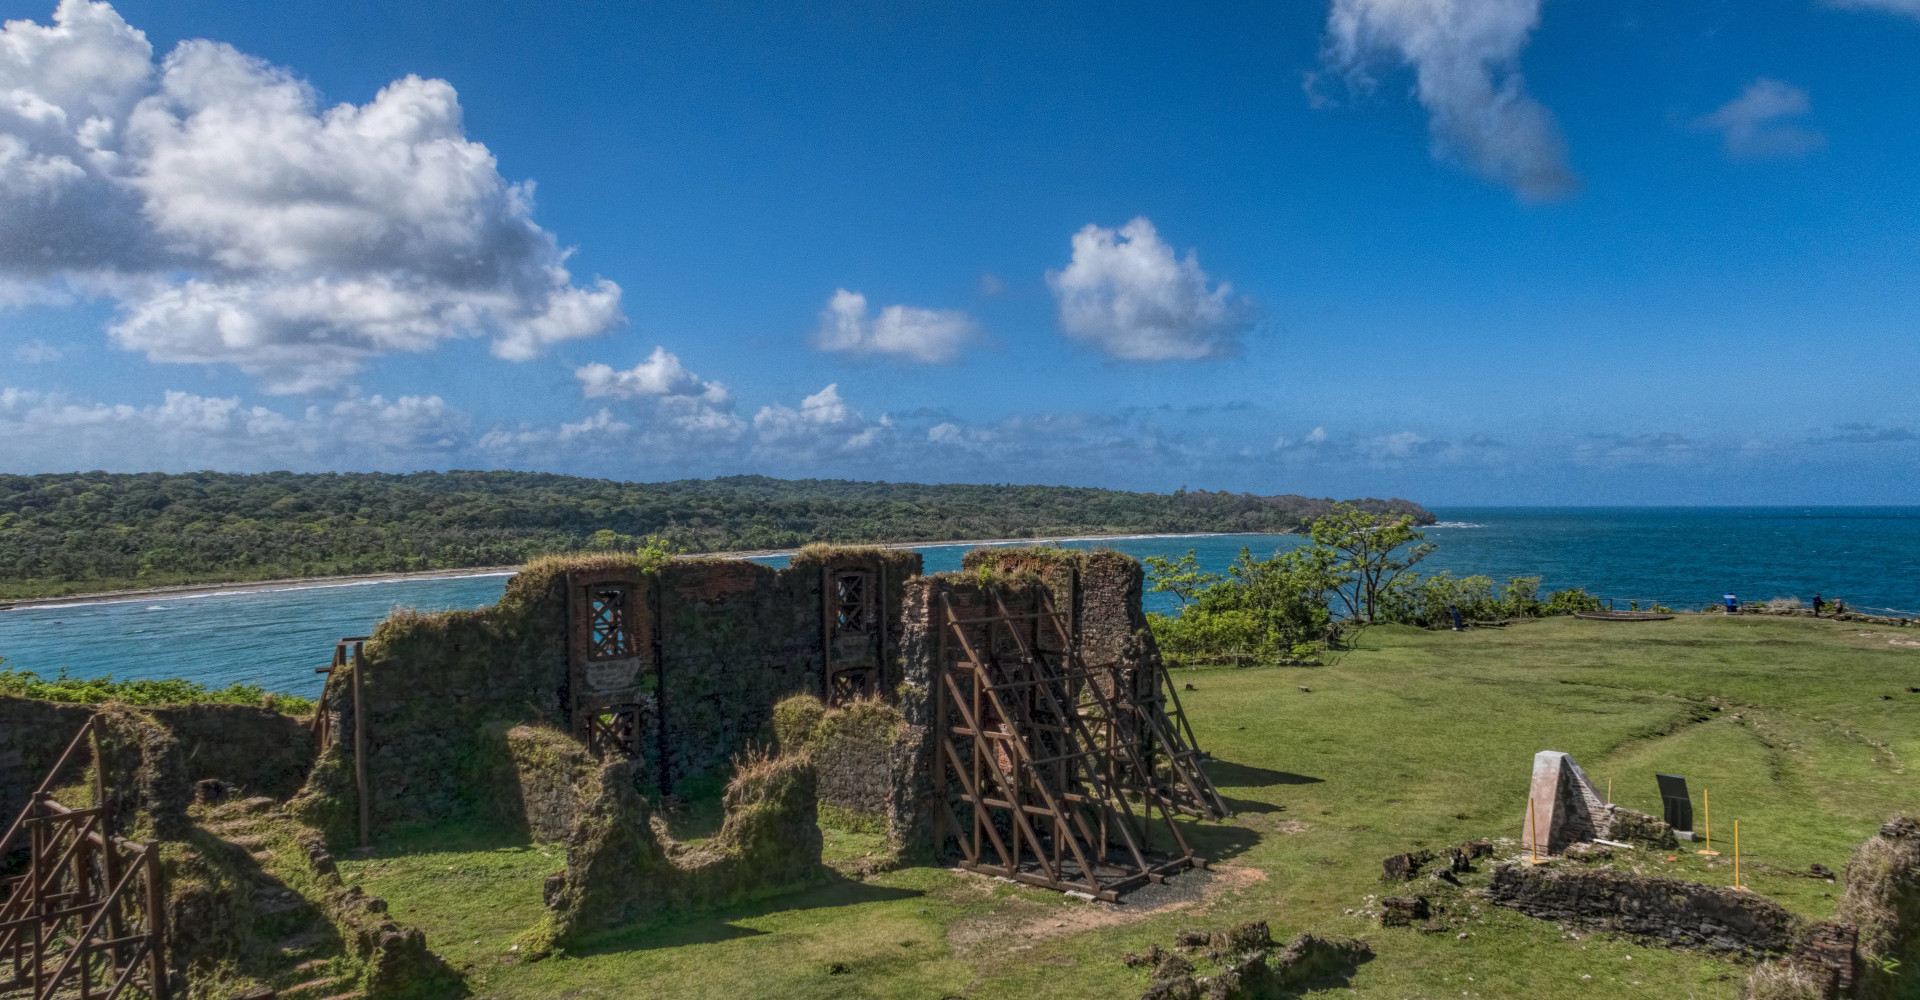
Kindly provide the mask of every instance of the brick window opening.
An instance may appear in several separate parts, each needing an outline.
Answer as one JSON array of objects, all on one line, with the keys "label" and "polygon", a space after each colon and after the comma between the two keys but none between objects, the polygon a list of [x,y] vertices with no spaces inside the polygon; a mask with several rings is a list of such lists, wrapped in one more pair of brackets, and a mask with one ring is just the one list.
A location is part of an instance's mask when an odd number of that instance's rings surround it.
[{"label": "brick window opening", "polygon": [[835,589],[836,611],[835,624],[838,633],[863,633],[867,631],[869,619],[866,602],[866,575],[859,573],[841,574],[836,578]]},{"label": "brick window opening", "polygon": [[598,585],[588,588],[589,606],[589,659],[600,660],[624,658],[634,655],[627,617],[627,587],[614,585]]},{"label": "brick window opening", "polygon": [[584,736],[590,751],[603,759],[614,758],[630,759],[638,756],[640,711],[638,705],[621,705],[608,710],[596,712],[587,717]]}]

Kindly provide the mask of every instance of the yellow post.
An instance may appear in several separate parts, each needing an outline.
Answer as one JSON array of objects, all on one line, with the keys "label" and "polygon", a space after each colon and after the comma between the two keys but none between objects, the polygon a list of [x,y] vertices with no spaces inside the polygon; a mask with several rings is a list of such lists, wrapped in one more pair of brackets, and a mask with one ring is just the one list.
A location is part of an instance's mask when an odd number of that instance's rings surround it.
[{"label": "yellow post", "polygon": [[1734,888],[1737,890],[1746,888],[1740,884],[1739,851],[1739,823],[1736,819],[1734,826]]},{"label": "yellow post", "polygon": [[1609,776],[1608,783],[1608,787],[1606,804],[1610,806],[1611,804],[1611,792],[1613,785],[1613,779]]},{"label": "yellow post", "polygon": [[1531,858],[1526,859],[1529,864],[1539,865],[1549,863],[1550,858],[1542,858],[1540,851],[1540,844],[1537,827],[1537,818],[1534,798],[1529,796],[1528,838],[1532,851]]},{"label": "yellow post", "polygon": [[1696,852],[1705,856],[1718,856],[1720,853],[1711,848],[1710,809],[1710,790],[1703,789],[1704,836],[1705,848]]}]

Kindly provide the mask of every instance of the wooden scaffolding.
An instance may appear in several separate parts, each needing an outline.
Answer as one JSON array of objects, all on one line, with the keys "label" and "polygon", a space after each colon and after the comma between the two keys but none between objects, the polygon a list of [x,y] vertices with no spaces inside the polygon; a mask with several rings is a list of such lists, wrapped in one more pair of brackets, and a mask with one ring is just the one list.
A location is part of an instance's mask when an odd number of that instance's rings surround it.
[{"label": "wooden scaffolding", "polygon": [[[0,996],[17,994],[37,1000],[115,1000],[129,989],[151,1000],[167,1000],[169,987],[164,950],[164,916],[158,842],[133,843],[111,831],[95,716],[86,722],[21,813],[0,838],[0,866],[24,853],[24,864],[0,880]],[[69,762],[78,760],[81,746],[90,746],[92,758],[92,806],[74,809],[55,800],[49,791]]]},{"label": "wooden scaffolding", "polygon": [[957,610],[947,594],[939,595],[935,724],[938,749],[933,775],[938,811],[936,841],[943,851],[950,840],[962,856],[959,867],[1112,902],[1124,891],[1206,863],[1190,846],[1174,814],[1223,819],[1229,811],[1207,775],[1171,682],[1156,662],[1086,664],[1070,623],[1041,587],[1024,596],[1031,610],[1015,611],[999,589],[986,588],[985,607]]}]

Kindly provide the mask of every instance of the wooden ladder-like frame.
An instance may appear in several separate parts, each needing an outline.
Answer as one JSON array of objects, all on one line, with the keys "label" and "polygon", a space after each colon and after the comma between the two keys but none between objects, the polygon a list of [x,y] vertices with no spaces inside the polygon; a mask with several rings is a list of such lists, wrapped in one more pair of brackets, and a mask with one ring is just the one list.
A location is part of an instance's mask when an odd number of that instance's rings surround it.
[{"label": "wooden ladder-like frame", "polygon": [[[1156,678],[1154,696],[1141,703],[1116,665],[1087,666],[1066,622],[1043,592],[1035,596],[1036,611],[1014,612],[998,589],[987,590],[992,613],[961,619],[946,594],[940,594],[936,690],[936,845],[952,837],[963,857],[958,867],[1112,902],[1129,889],[1207,862],[1194,854],[1173,815],[1198,811],[1188,804],[1219,799],[1190,746],[1171,744]],[[1156,777],[1155,743],[1168,749],[1169,777]],[[955,797],[971,811],[970,823],[952,808]],[[1170,852],[1154,850],[1154,833],[1163,833]],[[1059,648],[1043,649],[1042,631],[1050,631]],[[1174,786],[1191,786],[1185,795],[1169,795]],[[980,630],[977,644],[968,628]]]}]

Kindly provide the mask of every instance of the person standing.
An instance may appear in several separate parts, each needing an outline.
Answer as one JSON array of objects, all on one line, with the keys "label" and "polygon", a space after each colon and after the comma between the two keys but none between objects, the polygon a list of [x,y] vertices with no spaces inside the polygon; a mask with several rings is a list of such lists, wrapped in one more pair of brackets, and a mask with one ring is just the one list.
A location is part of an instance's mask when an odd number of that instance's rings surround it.
[{"label": "person standing", "polygon": [[1817,592],[1812,599],[1813,613],[1814,617],[1819,618],[1824,606],[1824,601],[1821,594]]},{"label": "person standing", "polygon": [[1737,614],[1737,599],[1735,594],[1729,592],[1723,595],[1725,604],[1726,614],[1731,615]]}]

